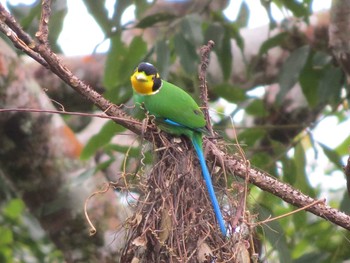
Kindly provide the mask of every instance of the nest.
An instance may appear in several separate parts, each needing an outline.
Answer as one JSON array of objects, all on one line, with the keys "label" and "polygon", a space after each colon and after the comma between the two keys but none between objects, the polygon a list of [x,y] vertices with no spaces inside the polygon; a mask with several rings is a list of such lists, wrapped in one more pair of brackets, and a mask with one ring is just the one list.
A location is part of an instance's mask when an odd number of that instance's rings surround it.
[{"label": "nest", "polygon": [[[239,258],[246,254],[249,263],[249,236],[235,233],[231,233],[227,237],[223,237],[218,226],[202,175],[198,160],[190,142],[185,138],[179,143],[171,143],[163,136],[161,141],[168,146],[156,151],[156,163],[150,171],[139,184],[141,193],[134,215],[125,223],[128,231],[125,249],[122,252],[121,262],[240,262]],[[237,191],[236,197],[232,193],[228,194],[223,189],[215,188],[216,194],[220,203],[226,207],[221,209],[226,222],[230,223],[237,212],[238,196],[242,194]],[[221,185],[228,185],[221,168],[212,178],[220,178]],[[209,169],[215,165],[215,161],[211,163],[207,162]],[[231,225],[229,232],[234,231]],[[214,185],[218,182],[213,181]]]}]

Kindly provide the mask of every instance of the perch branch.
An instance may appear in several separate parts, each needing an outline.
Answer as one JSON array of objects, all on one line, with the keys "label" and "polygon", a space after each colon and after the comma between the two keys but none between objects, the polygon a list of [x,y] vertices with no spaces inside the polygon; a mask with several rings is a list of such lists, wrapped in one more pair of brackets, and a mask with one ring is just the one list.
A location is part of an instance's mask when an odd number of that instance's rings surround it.
[{"label": "perch branch", "polygon": [[[305,207],[314,204],[316,204],[305,209],[310,212],[350,231],[350,216],[336,209],[332,208],[324,203],[318,203],[318,201],[304,194],[298,190],[287,184],[279,181],[268,174],[251,167],[249,173],[249,182],[255,185],[261,189],[268,192],[297,207]],[[244,179],[247,177],[246,165],[241,161],[236,159],[232,156],[229,156],[212,145],[213,154],[224,159],[225,168],[232,171],[236,175]]]}]

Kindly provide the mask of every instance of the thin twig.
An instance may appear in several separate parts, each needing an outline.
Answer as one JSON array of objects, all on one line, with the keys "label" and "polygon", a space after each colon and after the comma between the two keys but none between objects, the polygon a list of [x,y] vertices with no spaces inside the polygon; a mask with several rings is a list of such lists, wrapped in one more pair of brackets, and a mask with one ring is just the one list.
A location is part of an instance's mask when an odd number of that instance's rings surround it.
[{"label": "thin twig", "polygon": [[42,113],[58,114],[67,115],[74,115],[86,117],[96,117],[106,119],[127,121],[136,125],[140,125],[140,122],[136,120],[128,119],[124,119],[120,117],[116,116],[110,116],[103,114],[84,113],[80,112],[75,112],[56,110],[34,109],[35,108],[6,108],[4,109],[0,108],[0,112],[23,112]]},{"label": "thin twig", "polygon": [[209,56],[211,51],[214,46],[214,41],[210,40],[209,40],[207,45],[202,46],[201,51],[200,49],[201,57],[201,61],[199,74],[200,88],[200,98],[202,102],[203,110],[206,119],[207,125],[207,127],[209,131],[211,136],[214,136],[214,132],[211,124],[208,109],[208,91],[206,79],[207,70],[209,63]]},{"label": "thin twig", "polygon": [[[15,47],[24,52],[38,62],[43,66],[48,69],[48,64],[39,54],[34,51],[20,38],[18,36],[10,27],[2,22],[1,23],[2,16],[0,16],[0,31],[6,35],[11,41],[14,45]],[[0,6],[1,8],[1,3]]]},{"label": "thin twig", "polygon": [[266,224],[266,223],[280,219],[286,217],[304,210],[306,210],[311,207],[316,205],[317,204],[321,203],[325,204],[326,199],[319,199],[321,200],[316,200],[310,204],[285,214],[271,218],[269,218],[265,220],[255,223],[252,224],[253,228],[254,227],[258,225]]},{"label": "thin twig", "polygon": [[107,183],[105,188],[101,190],[97,191],[93,193],[85,200],[84,207],[84,213],[87,221],[90,226],[90,231],[89,229],[90,236],[91,236],[95,235],[97,231],[90,219],[88,214],[87,209],[88,201],[94,196],[98,194],[103,194],[107,192],[111,187],[114,188],[115,188],[115,184],[112,182],[108,183]]},{"label": "thin twig", "polygon": [[51,13],[51,0],[42,0],[42,4],[41,15],[39,26],[39,30],[35,35],[39,41],[40,44],[45,45],[45,46],[47,49],[49,44],[48,41],[48,36],[49,32],[48,25]]},{"label": "thin twig", "polygon": [[18,37],[20,39],[27,45],[32,48],[34,48],[35,44],[35,43],[31,37],[25,32],[22,29],[18,24],[12,15],[6,10],[2,4],[0,4],[0,21],[7,25]]}]

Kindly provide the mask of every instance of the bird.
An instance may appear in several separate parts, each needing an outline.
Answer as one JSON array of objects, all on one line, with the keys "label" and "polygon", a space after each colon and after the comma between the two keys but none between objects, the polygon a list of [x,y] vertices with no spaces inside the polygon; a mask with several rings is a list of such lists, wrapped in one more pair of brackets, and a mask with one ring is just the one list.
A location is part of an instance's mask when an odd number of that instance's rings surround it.
[{"label": "bird", "polygon": [[155,117],[155,122],[158,128],[167,133],[177,136],[184,135],[190,139],[197,154],[205,182],[213,208],[220,230],[225,238],[227,232],[226,227],[214,189],[209,171],[205,159],[203,151],[203,136],[207,131],[206,125],[207,125],[204,115],[199,106],[189,94],[179,87],[162,79],[156,67],[150,63],[146,62],[141,62],[135,69],[130,78],[133,90],[133,98],[135,105],[139,105]]}]

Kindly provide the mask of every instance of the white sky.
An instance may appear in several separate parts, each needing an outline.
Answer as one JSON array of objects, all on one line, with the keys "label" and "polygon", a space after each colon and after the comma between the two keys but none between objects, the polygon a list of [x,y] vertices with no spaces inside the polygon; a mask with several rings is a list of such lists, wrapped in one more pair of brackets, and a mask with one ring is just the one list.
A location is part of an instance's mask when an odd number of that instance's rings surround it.
[{"label": "white sky", "polygon": [[[104,38],[103,34],[94,20],[87,12],[82,0],[68,0],[68,13],[65,19],[63,31],[59,38],[59,42],[66,55],[82,55],[91,54],[98,44],[102,42]],[[334,118],[328,118],[320,123],[313,133],[317,141],[319,141],[332,148],[337,146],[345,138],[349,135],[350,127],[350,121],[346,122],[338,126],[335,116]],[[317,168],[311,175],[310,179],[314,186],[320,183],[324,186],[332,185],[332,188],[343,188],[346,183],[342,172],[337,172],[330,176],[323,176],[325,166]],[[265,11],[261,6],[259,0],[245,0],[250,7],[250,14],[249,27],[257,27],[267,24],[269,21]],[[231,0],[229,5],[225,11],[226,16],[233,20],[237,16],[238,8],[243,0]],[[314,0],[313,5],[313,10],[317,11],[330,8],[331,4],[331,0]],[[123,17],[123,22],[125,23],[133,19],[134,15],[134,8],[130,7],[126,11]],[[276,20],[280,20],[289,14],[282,13],[276,6],[272,11]],[[98,47],[97,52],[103,52],[108,50],[108,41],[106,41]],[[11,0],[11,3],[21,3],[30,4],[34,0]],[[114,0],[106,0],[106,6],[112,8],[114,4]],[[320,154],[317,163],[327,162],[326,158]],[[308,159],[312,158],[312,154],[308,153]],[[8,0],[0,0],[3,4]]]}]

